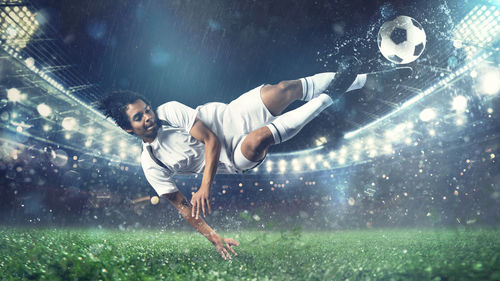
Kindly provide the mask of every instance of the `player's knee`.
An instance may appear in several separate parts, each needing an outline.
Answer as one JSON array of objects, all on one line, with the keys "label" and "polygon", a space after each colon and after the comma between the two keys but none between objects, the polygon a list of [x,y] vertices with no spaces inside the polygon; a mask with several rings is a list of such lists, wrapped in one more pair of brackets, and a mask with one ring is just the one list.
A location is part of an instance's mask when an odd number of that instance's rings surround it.
[{"label": "player's knee", "polygon": [[254,135],[251,137],[247,137],[242,145],[242,152],[245,157],[249,160],[255,162],[262,160],[265,156],[265,154],[269,145],[267,144],[269,141],[265,135]]}]

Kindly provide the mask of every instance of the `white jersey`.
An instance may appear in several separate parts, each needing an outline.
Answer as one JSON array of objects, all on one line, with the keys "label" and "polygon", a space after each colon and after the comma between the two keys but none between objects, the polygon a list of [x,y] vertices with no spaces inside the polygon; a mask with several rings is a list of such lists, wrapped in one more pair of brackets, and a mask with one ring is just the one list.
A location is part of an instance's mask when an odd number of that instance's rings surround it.
[{"label": "white jersey", "polygon": [[[205,166],[205,145],[193,137],[189,133],[197,117],[218,137],[221,143],[221,149],[217,173],[239,173],[234,164],[233,151],[248,133],[271,122],[274,118],[264,105],[260,97],[260,86],[244,94],[229,104],[215,102],[205,104],[194,109],[175,101],[165,103],[157,108],[157,118],[166,121],[169,125],[160,126],[157,136],[151,144],[142,142],[143,150],[141,157],[141,164],[147,180],[159,195],[174,192],[178,190],[172,177],[176,174],[197,173],[202,173]],[[166,166],[166,168],[160,166],[151,158],[147,149],[147,145],[151,145],[154,156]]]}]

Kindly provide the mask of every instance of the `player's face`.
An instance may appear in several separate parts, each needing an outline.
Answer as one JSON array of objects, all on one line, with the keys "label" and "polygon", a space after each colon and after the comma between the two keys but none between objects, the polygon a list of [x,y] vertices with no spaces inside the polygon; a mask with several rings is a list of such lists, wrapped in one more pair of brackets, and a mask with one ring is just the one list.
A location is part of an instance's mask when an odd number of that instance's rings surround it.
[{"label": "player's face", "polygon": [[133,103],[128,105],[127,108],[126,113],[129,118],[129,121],[131,125],[131,129],[125,130],[129,133],[133,133],[142,139],[146,142],[152,142],[156,137],[158,127],[155,114],[153,110],[143,101],[139,99]]}]

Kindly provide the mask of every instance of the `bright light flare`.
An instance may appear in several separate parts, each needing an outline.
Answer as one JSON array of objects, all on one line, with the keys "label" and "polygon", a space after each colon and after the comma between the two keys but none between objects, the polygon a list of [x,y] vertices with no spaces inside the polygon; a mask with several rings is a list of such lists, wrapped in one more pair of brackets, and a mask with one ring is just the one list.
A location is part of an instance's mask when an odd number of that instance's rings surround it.
[{"label": "bright light flare", "polygon": [[37,108],[38,113],[43,117],[47,117],[51,115],[52,113],[52,109],[47,105],[43,103],[42,103],[38,105]]},{"label": "bright light flare", "polygon": [[297,172],[301,170],[301,166],[299,160],[296,158],[294,158],[291,163],[293,168],[293,170]]},{"label": "bright light flare", "polygon": [[14,102],[19,102],[25,98],[25,96],[16,88],[12,88],[7,90],[7,97],[9,101]]},{"label": "bright light flare", "polygon": [[77,120],[75,118],[71,117],[65,117],[62,122],[62,126],[64,129],[69,131],[76,130],[77,126]]},{"label": "bright light flare", "polygon": [[92,141],[90,140],[86,140],[85,143],[85,147],[87,147],[87,148],[91,146],[92,145]]},{"label": "bright light flare", "polygon": [[278,164],[279,166],[279,168],[280,172],[284,173],[286,170],[286,164],[287,164],[285,160],[281,159]]},{"label": "bright light flare", "polygon": [[492,95],[498,94],[500,91],[500,69],[496,67],[488,66],[481,69],[481,75],[478,76],[477,81],[478,79],[477,89],[481,94]]},{"label": "bright light flare", "polygon": [[383,148],[383,152],[386,154],[392,154],[393,152],[393,146],[390,144],[385,144]]},{"label": "bright light flare", "polygon": [[28,67],[29,68],[31,69],[32,68],[35,66],[35,62],[34,58],[30,57],[26,59],[25,58],[25,63]]},{"label": "bright light flare", "polygon": [[436,118],[436,113],[434,109],[430,108],[425,108],[427,109],[422,110],[420,114],[419,113],[419,118],[424,122],[428,122]]},{"label": "bright light flare", "polygon": [[460,113],[465,112],[467,108],[467,99],[463,96],[457,96],[453,98],[452,103],[452,110],[454,110]]},{"label": "bright light flare", "polygon": [[344,165],[346,162],[346,161],[345,157],[339,157],[338,160],[337,160],[340,165]]}]

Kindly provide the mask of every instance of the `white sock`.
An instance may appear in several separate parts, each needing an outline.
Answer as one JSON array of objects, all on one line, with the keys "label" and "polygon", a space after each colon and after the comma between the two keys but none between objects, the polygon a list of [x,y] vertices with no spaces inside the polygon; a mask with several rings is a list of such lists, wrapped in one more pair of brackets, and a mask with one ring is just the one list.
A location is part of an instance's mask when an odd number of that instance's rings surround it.
[{"label": "white sock", "polygon": [[289,140],[294,136],[307,124],[321,113],[326,108],[332,104],[333,100],[326,94],[320,94],[320,95],[294,110],[287,112],[279,116],[270,124],[266,125],[271,131],[274,139],[274,143],[277,144]]},{"label": "white sock", "polygon": [[[302,100],[307,101],[315,98],[324,92],[333,80],[335,76],[335,72],[327,72],[325,73],[321,73],[311,76],[305,78],[301,78],[300,81],[302,82],[303,94]],[[352,85],[348,88],[346,92],[362,88],[365,85],[366,81],[367,74],[359,74],[356,78]]]}]

